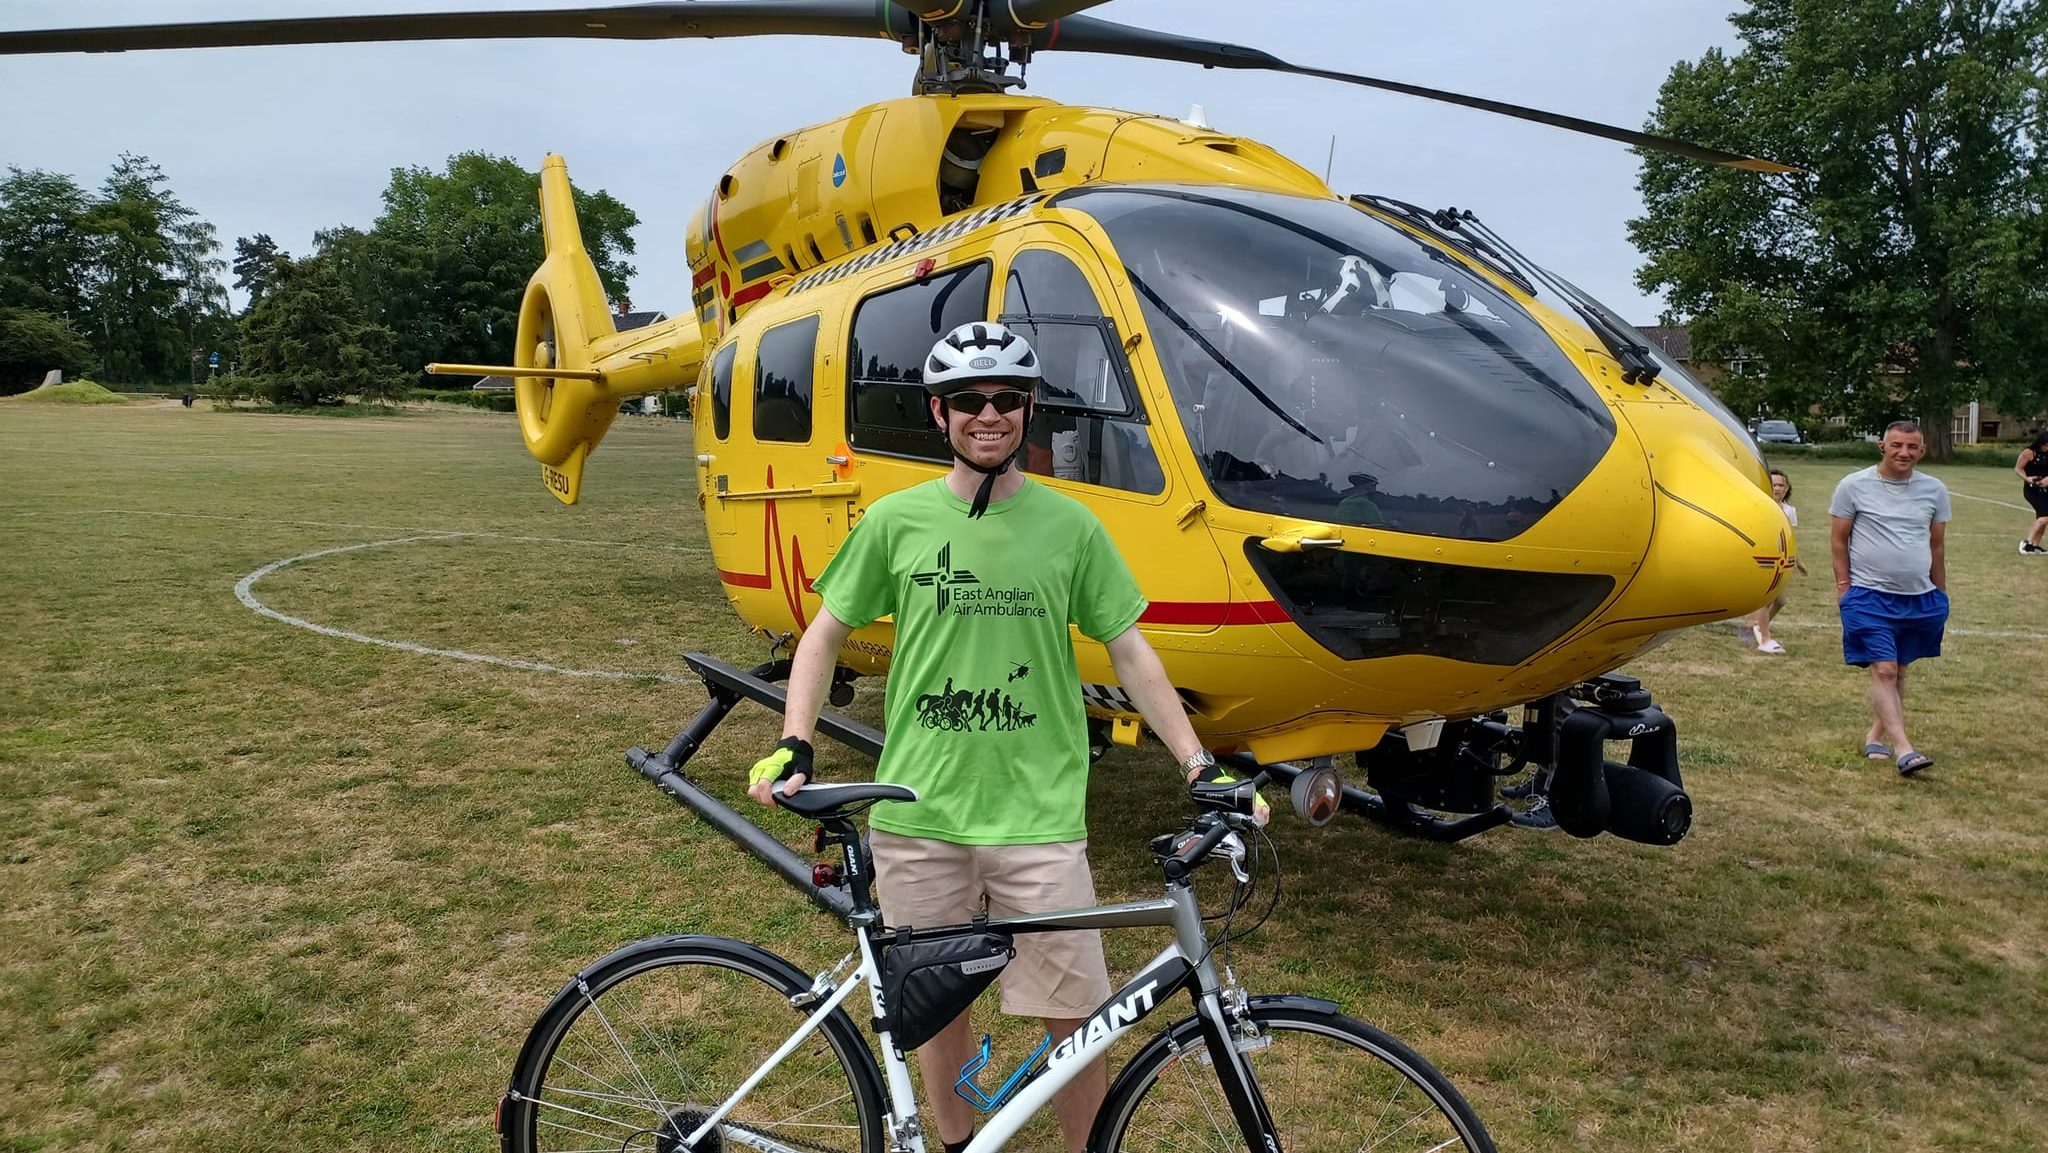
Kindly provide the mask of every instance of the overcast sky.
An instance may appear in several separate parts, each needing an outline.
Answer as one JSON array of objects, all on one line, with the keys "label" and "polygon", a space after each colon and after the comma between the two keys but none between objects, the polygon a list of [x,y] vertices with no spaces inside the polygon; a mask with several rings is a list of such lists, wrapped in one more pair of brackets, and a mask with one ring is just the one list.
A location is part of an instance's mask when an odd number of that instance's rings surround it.
[{"label": "overcast sky", "polygon": [[[914,61],[884,41],[778,37],[664,42],[516,41],[275,48],[0,58],[0,164],[65,173],[95,189],[122,150],[158,161],[177,196],[216,226],[227,256],[236,237],[265,232],[292,254],[309,252],[314,231],[339,224],[369,227],[394,167],[442,168],[452,153],[482,149],[536,169],[545,152],[562,152],[579,187],[607,190],[639,214],[633,304],[677,314],[687,309],[689,277],[682,250],[685,222],[724,170],[758,141],[908,92]],[[1640,258],[1627,241],[1623,221],[1641,213],[1636,160],[1623,146],[1507,118],[1316,80],[1084,54],[1046,54],[1030,67],[1028,92],[1065,102],[1182,116],[1200,102],[1215,129],[1258,139],[1322,173],[1335,136],[1334,189],[1472,209],[1516,245],[1639,323],[1652,323],[1662,304],[1633,285]],[[1113,0],[1091,16],[1260,48],[1294,63],[1410,81],[1640,129],[1672,64],[1733,43],[1729,0],[1473,0],[1447,5],[1361,0]],[[387,0],[10,0],[0,6],[0,27],[24,28],[398,11],[556,7],[530,0],[454,0],[409,5]]]}]

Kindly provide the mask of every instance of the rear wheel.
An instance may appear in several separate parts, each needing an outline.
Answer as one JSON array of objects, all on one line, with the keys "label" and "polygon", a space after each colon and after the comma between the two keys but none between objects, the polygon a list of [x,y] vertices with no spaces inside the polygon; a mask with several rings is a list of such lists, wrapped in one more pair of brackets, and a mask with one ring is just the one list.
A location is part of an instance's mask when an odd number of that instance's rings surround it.
[{"label": "rear wheel", "polygon": [[[1477,1115],[1445,1077],[1403,1042],[1368,1024],[1337,1013],[1268,1003],[1250,1008],[1257,1035],[1237,1037],[1274,1124],[1280,1147],[1288,1153],[1435,1153],[1446,1150],[1494,1153],[1495,1147]],[[1240,1153],[1246,1148],[1196,1023],[1191,1019],[1174,1026],[1140,1051],[1119,1077],[1100,1113],[1091,1148],[1118,1153],[1186,1153],[1198,1150]]]},{"label": "rear wheel", "polygon": [[[500,1119],[504,1149],[511,1153],[566,1153],[577,1150],[678,1153],[687,1137],[799,1027],[804,1015],[789,1002],[811,984],[784,961],[752,946],[708,937],[632,946],[595,965],[562,991],[536,1024],[519,1059]],[[874,1059],[845,1013],[837,1011],[763,1079],[695,1149],[697,1153],[727,1153],[738,1148],[775,1153],[883,1153],[883,1107]]]}]

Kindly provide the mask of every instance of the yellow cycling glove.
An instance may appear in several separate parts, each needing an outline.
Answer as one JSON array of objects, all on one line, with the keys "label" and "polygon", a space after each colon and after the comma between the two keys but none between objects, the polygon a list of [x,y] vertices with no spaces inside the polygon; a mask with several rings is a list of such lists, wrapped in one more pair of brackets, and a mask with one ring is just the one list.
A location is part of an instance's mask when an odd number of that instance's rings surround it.
[{"label": "yellow cycling glove", "polygon": [[811,743],[795,737],[786,737],[779,741],[771,753],[757,761],[751,768],[748,779],[750,788],[764,781],[782,782],[800,773],[808,777],[812,774],[813,749]]},{"label": "yellow cycling glove", "polygon": [[[1238,784],[1242,780],[1223,766],[1213,763],[1203,767],[1195,776],[1190,785],[1200,784],[1213,786]],[[1272,810],[1261,792],[1251,790],[1250,814],[1261,828],[1269,823]]]}]

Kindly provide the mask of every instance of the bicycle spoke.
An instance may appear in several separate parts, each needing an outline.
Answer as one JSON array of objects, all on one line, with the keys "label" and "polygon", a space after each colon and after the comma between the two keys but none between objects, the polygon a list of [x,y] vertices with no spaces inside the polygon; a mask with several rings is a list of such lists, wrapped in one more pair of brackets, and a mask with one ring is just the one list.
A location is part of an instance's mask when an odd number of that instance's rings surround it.
[{"label": "bicycle spoke", "polygon": [[[625,1106],[652,1114],[657,1117],[666,1116],[665,1112],[641,1098],[615,1093],[607,1093],[584,1089],[573,1089],[556,1086],[550,1091],[553,1097],[579,1099],[594,1102],[606,1102]],[[542,1104],[554,1104],[554,1101],[543,1101]]]},{"label": "bicycle spoke", "polygon": [[731,1097],[804,1019],[790,1007],[783,977],[772,979],[728,953],[676,947],[670,959],[637,959],[610,973],[594,971],[579,985],[530,1081],[525,1112],[514,1114],[513,1146],[536,1153],[572,1153],[558,1143],[642,1152],[676,1143],[728,1105],[711,1140],[750,1153],[880,1153],[879,1089],[864,1079],[836,1036],[854,1036],[843,1016],[770,1068],[744,1098]]},{"label": "bicycle spoke", "polygon": [[[603,1134],[597,1133],[545,1117],[539,1117],[536,1123],[543,1128],[571,1133],[594,1140],[607,1143],[603,1147],[609,1150],[630,1150],[635,1136],[645,1130],[634,1130],[622,1140],[614,1140]],[[554,1153],[572,1153],[567,1150],[558,1150]]]},{"label": "bicycle spoke", "polygon": [[[1259,1043],[1240,1046],[1281,1144],[1290,1153],[1493,1153],[1482,1128],[1454,1091],[1441,1086],[1441,1077],[1396,1041],[1355,1021],[1335,1016],[1255,1009]],[[1245,1147],[1234,1113],[1226,1104],[1217,1071],[1204,1060],[1207,1044],[1172,1041],[1152,1058],[1156,1065],[1129,1095],[1112,1102],[1111,1153],[1175,1153],[1192,1149],[1236,1153]]]},{"label": "bicycle spoke", "polygon": [[619,1053],[625,1060],[631,1071],[640,1081],[650,1100],[654,1101],[664,1114],[670,1107],[659,1095],[621,1039],[595,998],[586,993],[585,998],[588,1011],[595,1016],[606,1033],[611,1038]]}]

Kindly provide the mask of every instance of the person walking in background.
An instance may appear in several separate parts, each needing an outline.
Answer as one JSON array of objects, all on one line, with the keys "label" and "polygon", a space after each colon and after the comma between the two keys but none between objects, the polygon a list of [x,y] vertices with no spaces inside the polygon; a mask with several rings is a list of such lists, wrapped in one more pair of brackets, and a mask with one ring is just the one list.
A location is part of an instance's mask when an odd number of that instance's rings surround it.
[{"label": "person walking in background", "polygon": [[[1748,622],[1758,651],[1767,654],[1782,654],[1786,651],[1782,644],[1771,636],[1770,627],[1772,620],[1782,611],[1789,593],[1789,581],[1780,587],[1773,600],[1754,614]],[[1780,469],[1770,469],[1769,474],[1772,494],[1779,504],[1791,528],[1796,529],[1798,525],[1797,509],[1791,502],[1791,484],[1786,474]],[[1803,561],[1795,559],[1796,571],[1803,573],[1807,571]]]},{"label": "person walking in background", "polygon": [[2048,548],[2043,547],[2044,530],[2048,530],[2048,428],[2038,431],[2029,445],[2021,450],[2014,467],[2023,482],[2023,494],[2035,515],[2035,519],[2028,534],[2020,542],[2018,551],[2025,555],[2048,555]]},{"label": "person walking in background", "polygon": [[1914,468],[1925,452],[1925,440],[1917,421],[1897,421],[1888,426],[1881,442],[1881,462],[1847,476],[1838,484],[1831,501],[1831,551],[1842,626],[1845,663],[1871,670],[1869,694],[1873,717],[1864,748],[1867,759],[1892,759],[1902,776],[1911,776],[1933,765],[1933,757],[1914,748],[1906,733],[1903,706],[1907,665],[1939,654],[1950,603],[1946,591],[1945,530],[1952,513],[1946,485]]}]

